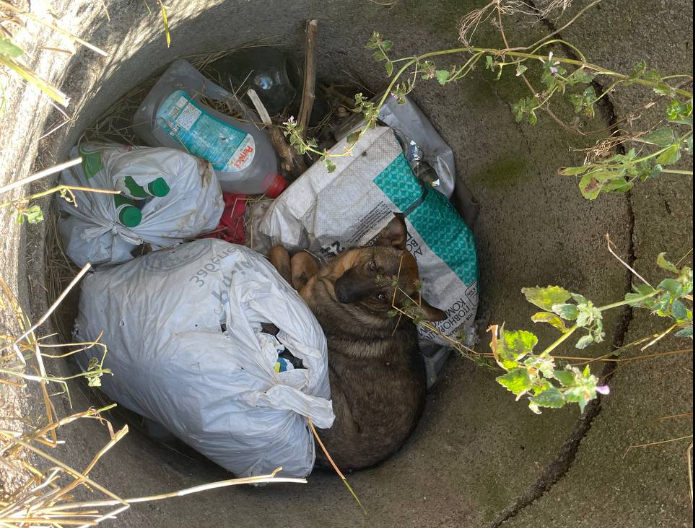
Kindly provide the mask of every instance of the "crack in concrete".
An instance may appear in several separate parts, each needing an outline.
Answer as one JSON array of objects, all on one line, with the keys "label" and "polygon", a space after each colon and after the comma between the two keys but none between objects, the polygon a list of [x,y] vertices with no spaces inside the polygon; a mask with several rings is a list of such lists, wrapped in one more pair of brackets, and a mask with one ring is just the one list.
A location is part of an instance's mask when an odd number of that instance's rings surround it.
[{"label": "crack in concrete", "polygon": [[[560,450],[558,455],[529,491],[519,498],[514,505],[500,515],[500,517],[489,528],[499,528],[546,495],[569,471],[575,460],[581,443],[590,430],[594,420],[601,413],[601,398],[591,403]],[[635,217],[632,193],[628,192],[626,198],[628,220],[627,263],[633,268],[636,261],[635,238]],[[627,334],[634,317],[634,309],[626,305],[617,325],[612,345],[616,350],[624,347]],[[618,118],[615,106],[608,95],[598,102],[599,113],[616,136],[621,134],[617,125]],[[610,365],[606,365],[600,375],[609,383],[616,371],[610,371]],[[545,17],[539,17],[542,24],[551,32],[557,31],[555,24]],[[632,273],[626,269],[626,278],[625,293],[630,292],[632,287]],[[560,44],[567,56],[576,59],[580,59],[570,46]],[[592,83],[597,93],[602,93],[607,88],[595,79]],[[625,154],[626,148],[622,144],[617,147],[619,154]],[[540,12],[532,0],[527,2],[535,11]]]}]

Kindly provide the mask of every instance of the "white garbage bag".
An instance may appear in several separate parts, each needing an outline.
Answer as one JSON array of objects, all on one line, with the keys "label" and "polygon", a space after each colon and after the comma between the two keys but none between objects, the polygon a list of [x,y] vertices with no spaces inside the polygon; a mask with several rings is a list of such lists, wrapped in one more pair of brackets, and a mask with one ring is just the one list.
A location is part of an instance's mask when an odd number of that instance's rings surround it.
[{"label": "white garbage bag", "polygon": [[[178,438],[239,477],[264,475],[282,467],[284,476],[305,477],[311,472],[315,461],[315,444],[306,419],[311,418],[318,428],[330,428],[334,422],[329,386],[326,342],[322,329],[305,303],[262,256],[246,248],[209,238],[156,252],[121,265],[97,271],[84,279],[74,337],[80,342],[93,342],[103,330],[102,342],[109,348],[104,366],[114,373],[102,379],[102,388],[109,397],[129,409],[165,427]],[[85,371],[93,357],[101,360],[101,352],[95,347],[77,360]],[[284,347],[303,364],[298,369],[288,365],[278,354]],[[276,337],[262,333],[261,323],[272,323],[280,330]]]},{"label": "white garbage bag", "polygon": [[72,149],[72,158],[83,156],[83,164],[62,171],[60,184],[106,190],[115,190],[119,181],[129,176],[142,187],[162,177],[172,190],[164,197],[150,199],[142,208],[142,221],[137,227],[129,228],[119,223],[114,195],[85,192],[75,192],[76,204],[70,204],[63,200],[58,201],[60,210],[64,213],[59,220],[59,231],[69,257],[80,267],[90,261],[93,265],[120,263],[132,259],[131,252],[137,246],[148,242],[155,249],[170,247],[213,230],[218,226],[224,207],[221,188],[209,163],[177,150],[162,148],[126,147],[110,144],[88,143]]},{"label": "white garbage bag", "polygon": [[[322,163],[316,163],[269,206],[256,228],[260,244],[253,246],[265,251],[278,243],[293,251],[306,249],[322,258],[332,258],[347,249],[371,244],[393,218],[393,213],[400,212],[405,215],[408,231],[407,249],[416,257],[424,284],[422,293],[429,303],[446,312],[449,318],[436,324],[438,332],[420,326],[421,344],[449,344],[441,334],[453,337],[474,323],[478,302],[478,270],[476,248],[472,233],[446,196],[416,178],[392,130],[383,126],[367,132],[355,147],[352,156],[333,158],[338,168],[330,174]],[[347,139],[334,146],[334,152],[344,152]]]}]

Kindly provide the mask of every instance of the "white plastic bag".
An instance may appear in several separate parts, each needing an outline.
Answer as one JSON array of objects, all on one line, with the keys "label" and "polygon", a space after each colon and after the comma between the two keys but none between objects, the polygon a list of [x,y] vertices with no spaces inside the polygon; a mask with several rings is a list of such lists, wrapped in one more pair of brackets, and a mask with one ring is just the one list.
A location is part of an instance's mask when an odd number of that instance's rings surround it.
[{"label": "white plastic bag", "polygon": [[[367,132],[355,147],[352,156],[334,158],[337,170],[330,174],[322,163],[317,163],[294,183],[268,208],[257,227],[263,246],[257,246],[264,251],[278,243],[293,251],[307,249],[320,257],[331,258],[348,248],[369,245],[393,218],[393,212],[404,212],[409,234],[407,243],[409,251],[416,257],[424,284],[422,293],[429,303],[446,312],[449,318],[435,325],[444,336],[452,336],[474,323],[478,302],[478,273],[476,249],[472,233],[445,195],[419,181],[414,175],[392,130],[383,126]],[[442,336],[421,326],[420,333],[422,344],[449,344]],[[343,152],[346,147],[346,139],[334,146],[334,152]]]},{"label": "white plastic bag", "polygon": [[[84,279],[74,338],[91,343],[104,330],[102,342],[109,347],[104,366],[114,373],[102,379],[104,393],[120,404],[161,425],[183,441],[239,477],[264,475],[282,466],[284,476],[305,477],[311,472],[315,461],[314,440],[306,424],[309,416],[318,428],[331,428],[334,418],[330,397],[326,341],[321,328],[305,303],[262,256],[246,248],[209,238],[153,253],[117,267],[100,270]],[[306,367],[276,373],[279,341]],[[78,360],[84,370],[92,357],[100,359],[100,352],[94,347]],[[261,323],[271,323],[280,329],[277,338],[261,332]]]},{"label": "white plastic bag", "polygon": [[[403,138],[414,142],[422,151],[424,161],[434,168],[439,178],[439,185],[436,189],[449,198],[453,195],[456,182],[456,166],[453,152],[421,110],[410,97],[405,97],[405,104],[400,104],[399,100],[389,96],[380,111],[379,118],[382,122],[397,132]],[[346,121],[336,132],[336,138],[339,142],[346,138],[349,133],[365,125],[363,114],[358,114]],[[380,100],[384,94],[380,94],[374,100]]]},{"label": "white plastic bag", "polygon": [[60,210],[66,213],[59,221],[59,230],[69,257],[80,267],[89,262],[94,265],[119,263],[132,259],[131,252],[138,245],[149,243],[155,249],[170,247],[213,230],[218,226],[224,207],[221,189],[213,170],[208,163],[176,150],[163,148],[126,147],[110,144],[88,143],[72,150],[72,157],[82,156],[84,160],[81,165],[62,171],[60,184],[114,191],[117,182],[130,175],[139,185],[144,186],[160,177],[165,179],[171,190],[166,197],[150,199],[142,210],[142,221],[137,227],[128,228],[119,223],[113,195],[87,192],[76,192],[76,206],[59,199]]}]

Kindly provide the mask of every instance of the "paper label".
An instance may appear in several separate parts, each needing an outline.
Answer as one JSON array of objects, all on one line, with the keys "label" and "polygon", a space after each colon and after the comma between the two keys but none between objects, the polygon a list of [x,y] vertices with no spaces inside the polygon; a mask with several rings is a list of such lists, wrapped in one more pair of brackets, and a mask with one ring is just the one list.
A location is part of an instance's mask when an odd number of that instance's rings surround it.
[{"label": "paper label", "polygon": [[177,90],[159,108],[157,114],[157,122],[174,140],[183,145],[190,154],[207,160],[211,162],[215,170],[222,172],[239,172],[249,167],[254,159],[256,151],[255,141],[252,135],[248,134],[209,114],[200,106],[184,90]]}]

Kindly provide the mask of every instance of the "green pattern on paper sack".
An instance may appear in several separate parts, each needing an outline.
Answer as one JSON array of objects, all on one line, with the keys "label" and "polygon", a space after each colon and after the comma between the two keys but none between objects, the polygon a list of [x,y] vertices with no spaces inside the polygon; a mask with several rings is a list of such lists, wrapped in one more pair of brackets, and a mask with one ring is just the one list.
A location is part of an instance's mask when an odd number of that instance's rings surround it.
[{"label": "green pattern on paper sack", "polygon": [[[443,194],[433,190],[427,193],[423,201],[423,189],[414,174],[404,154],[400,154],[381,174],[375,178],[374,182],[395,205],[401,211],[409,211],[417,202],[421,201],[407,217],[429,248],[452,269],[465,285],[470,286],[478,280],[477,254],[473,234],[453,206]],[[436,228],[444,224],[449,228],[443,231]]]}]

